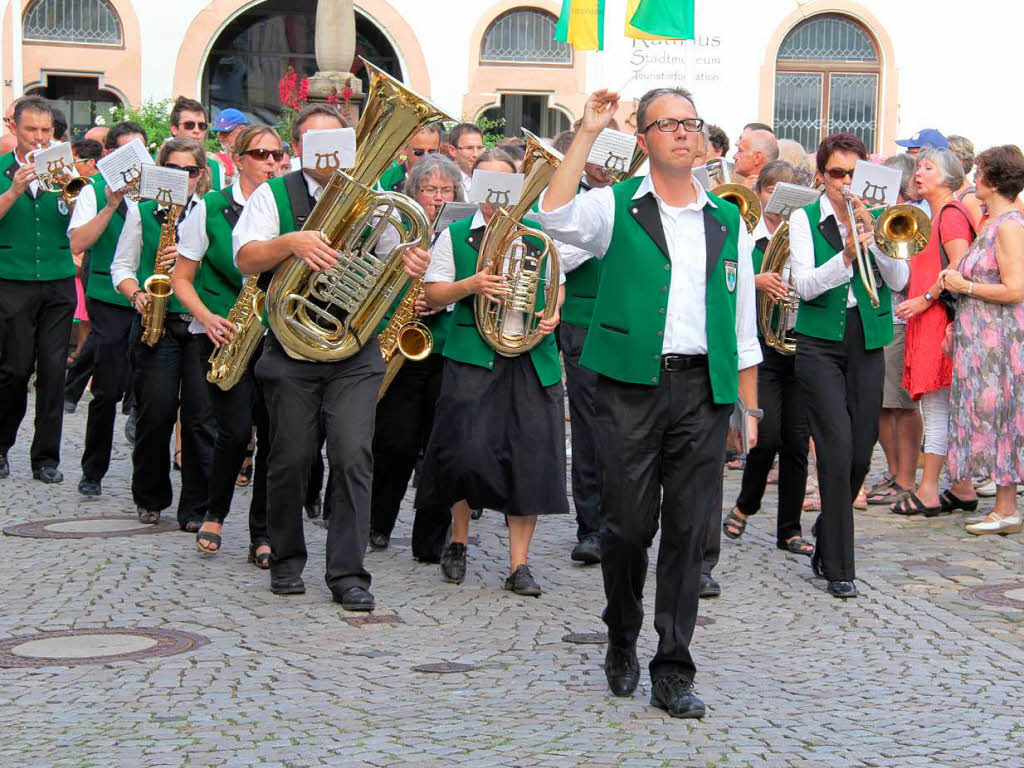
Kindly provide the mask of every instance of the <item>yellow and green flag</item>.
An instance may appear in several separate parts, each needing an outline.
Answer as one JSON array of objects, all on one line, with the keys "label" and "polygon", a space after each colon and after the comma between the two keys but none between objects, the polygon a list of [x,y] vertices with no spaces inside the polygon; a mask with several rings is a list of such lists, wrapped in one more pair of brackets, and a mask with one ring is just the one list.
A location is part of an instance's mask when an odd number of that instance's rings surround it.
[{"label": "yellow and green flag", "polygon": [[626,19],[626,36],[635,39],[694,39],[694,10],[695,0],[628,0]]},{"label": "yellow and green flag", "polygon": [[603,50],[604,42],[604,30],[605,0],[563,0],[554,39],[569,44],[576,50]]}]

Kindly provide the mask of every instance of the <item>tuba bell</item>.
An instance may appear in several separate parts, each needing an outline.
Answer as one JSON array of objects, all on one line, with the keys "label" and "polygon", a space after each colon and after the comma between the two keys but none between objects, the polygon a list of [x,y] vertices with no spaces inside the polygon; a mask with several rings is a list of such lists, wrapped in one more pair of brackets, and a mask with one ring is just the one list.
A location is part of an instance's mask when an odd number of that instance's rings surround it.
[{"label": "tuba bell", "polygon": [[[370,339],[394,299],[408,281],[402,262],[403,253],[413,247],[427,248],[429,224],[420,205],[404,194],[377,192],[373,185],[409,140],[421,127],[449,117],[386,73],[364,60],[371,77],[364,114],[358,126],[355,166],[348,172],[336,170],[302,229],[320,231],[338,253],[338,263],[329,269],[314,271],[294,255],[281,263],[269,285],[266,302],[269,324],[288,355],[296,359],[316,361],[338,361],[356,354]],[[405,236],[385,258],[379,260],[372,252],[382,233],[391,225]],[[402,215],[411,223],[407,232],[402,225]]]},{"label": "tuba bell", "polygon": [[[790,321],[799,309],[799,296],[790,279],[786,299],[778,300],[762,290],[757,293],[757,321],[766,345],[785,355],[794,355],[796,350],[796,342],[789,328]],[[761,267],[761,273],[773,272],[782,276],[790,257],[789,234],[789,223],[783,220],[773,235],[765,252]]]},{"label": "tuba bell", "polygon": [[920,252],[927,246],[931,235],[931,222],[927,215],[921,208],[907,204],[898,204],[886,208],[876,220],[874,227],[875,242],[884,253],[894,259],[906,260]]},{"label": "tuba bell", "polygon": [[761,203],[755,192],[739,183],[730,183],[727,162],[722,158],[714,158],[707,161],[706,166],[712,194],[737,206],[749,233],[752,233],[761,217]]},{"label": "tuba bell", "polygon": [[[524,129],[527,145],[522,170],[524,178],[520,200],[508,210],[500,208],[488,223],[478,257],[477,272],[484,270],[493,275],[504,275],[508,282],[508,291],[498,302],[477,294],[474,301],[476,325],[483,339],[500,354],[512,356],[533,350],[543,338],[537,329],[539,320],[534,310],[539,290],[544,290],[544,318],[552,316],[557,309],[560,267],[558,252],[551,238],[540,230],[523,225],[520,220],[530,209],[547,186],[560,162],[559,156],[550,150],[534,135]],[[545,262],[549,264],[551,277],[543,287]],[[527,238],[542,246],[537,249]]]}]

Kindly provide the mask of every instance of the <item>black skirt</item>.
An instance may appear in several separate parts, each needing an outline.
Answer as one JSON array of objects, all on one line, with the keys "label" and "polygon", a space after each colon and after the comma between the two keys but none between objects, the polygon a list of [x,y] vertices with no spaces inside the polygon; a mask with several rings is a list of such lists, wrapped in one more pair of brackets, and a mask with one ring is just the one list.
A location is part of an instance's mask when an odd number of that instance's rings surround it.
[{"label": "black skirt", "polygon": [[447,507],[464,498],[472,508],[495,509],[513,517],[567,513],[565,435],[562,382],[543,388],[528,353],[511,358],[495,355],[493,370],[446,359],[440,395],[437,401],[432,431],[426,451],[416,499],[417,509],[435,505]]}]

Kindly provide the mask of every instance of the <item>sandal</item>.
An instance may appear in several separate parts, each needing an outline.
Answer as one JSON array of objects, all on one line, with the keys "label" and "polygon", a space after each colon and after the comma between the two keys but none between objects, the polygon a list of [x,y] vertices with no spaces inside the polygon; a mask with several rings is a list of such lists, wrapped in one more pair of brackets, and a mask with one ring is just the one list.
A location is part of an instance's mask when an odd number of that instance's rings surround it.
[{"label": "sandal", "polygon": [[173,470],[181,472],[181,457],[182,453],[181,449],[179,449],[174,451],[173,458]]},{"label": "sandal", "polygon": [[[222,535],[200,530],[196,534],[196,549],[201,553],[209,555],[215,554],[220,551],[222,540]],[[206,548],[200,545],[200,542],[207,542],[215,546],[215,549]],[[209,522],[217,522],[215,521],[204,521],[204,523]]]},{"label": "sandal", "polygon": [[250,485],[252,479],[253,471],[252,461],[250,456],[247,456],[244,461],[236,479],[235,484],[238,487],[245,487]]},{"label": "sandal", "polygon": [[895,481],[895,476],[887,470],[883,474],[881,478],[872,486],[868,490],[867,494],[869,498],[876,495],[881,491],[892,486]]},{"label": "sandal", "polygon": [[954,494],[951,489],[945,489],[940,495],[940,506],[943,513],[950,513],[956,510],[963,510],[969,512],[974,512],[978,506],[978,499],[968,500],[964,500]]},{"label": "sandal", "polygon": [[744,532],[749,518],[745,519],[738,516],[736,513],[739,510],[733,506],[723,523],[723,531],[728,538],[736,540],[740,538]]},{"label": "sandal", "polygon": [[867,503],[869,506],[880,505],[891,505],[900,501],[910,493],[911,489],[901,486],[894,481],[891,485],[881,490],[867,496]]},{"label": "sandal", "polygon": [[[260,541],[249,546],[247,561],[256,565],[258,568],[266,570],[270,567],[271,552],[269,551],[270,545],[268,541]],[[267,547],[268,551],[257,554],[257,550],[263,547]]]},{"label": "sandal", "polygon": [[814,553],[815,548],[813,543],[812,543],[798,535],[785,540],[777,542],[777,547],[791,553],[811,557]]},{"label": "sandal", "polygon": [[907,516],[922,514],[929,517],[935,516],[941,513],[941,506],[930,507],[926,507],[916,494],[912,492],[891,507],[891,511],[896,514]]}]

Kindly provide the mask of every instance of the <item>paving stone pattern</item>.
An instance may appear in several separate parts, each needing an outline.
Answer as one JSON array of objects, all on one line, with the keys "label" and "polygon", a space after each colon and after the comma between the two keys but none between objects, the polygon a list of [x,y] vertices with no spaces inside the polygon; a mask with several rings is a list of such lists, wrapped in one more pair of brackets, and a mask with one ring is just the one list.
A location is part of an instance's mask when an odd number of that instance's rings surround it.
[{"label": "paving stone pattern", "polygon": [[[973,538],[963,532],[959,516],[930,520],[895,517],[879,506],[856,514],[860,599],[843,603],[828,597],[803,558],[783,553],[774,546],[774,491],[740,542],[723,541],[721,598],[704,602],[693,646],[699,667],[698,691],[710,708],[704,722],[675,721],[650,706],[646,664],[655,648],[648,591],[648,625],[639,641],[644,674],[636,696],[619,700],[608,695],[601,666],[605,645],[564,642],[566,634],[601,631],[601,570],[572,565],[568,557],[576,533],[572,517],[540,520],[530,562],[546,593],[538,600],[503,592],[508,543],[501,516],[490,511],[473,524],[468,577],[461,587],[441,582],[437,566],[415,563],[403,539],[389,551],[367,555],[378,605],[375,622],[355,622],[332,601],[322,579],[325,531],[307,524],[310,553],[305,596],[279,597],[268,592],[269,576],[246,563],[246,488],[238,493],[221,554],[211,558],[196,553],[192,536],[179,532],[108,538],[54,539],[0,537],[0,558],[5,565],[0,640],[54,630],[137,627],[179,629],[209,638],[210,643],[178,656],[80,666],[0,669],[0,766],[324,765],[341,766],[1019,766],[1024,765],[1024,609],[985,601],[971,587],[1021,582],[1024,536]],[[76,493],[86,406],[65,418],[63,484],[51,487],[30,479],[27,428],[10,454],[13,476],[0,482],[0,528],[35,520],[126,515],[133,513],[129,488],[130,453],[118,421],[113,464],[101,499],[85,500]],[[473,665],[470,672],[426,675],[411,668],[445,662]],[[395,537],[409,536],[412,513],[407,499]],[[725,498],[729,505],[738,490],[739,472],[727,472]]]}]

